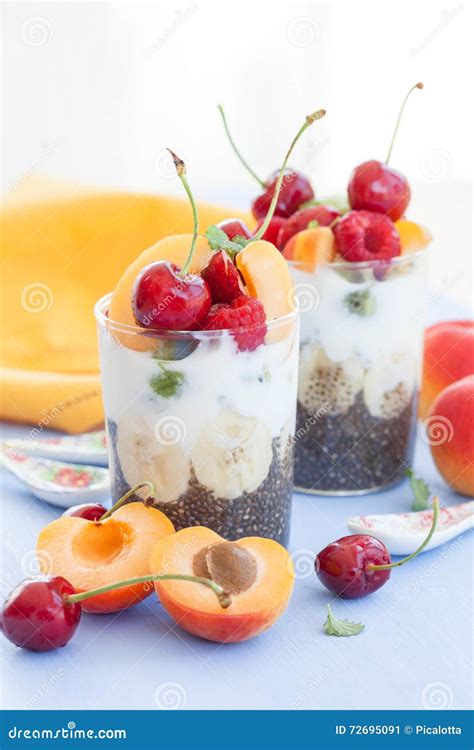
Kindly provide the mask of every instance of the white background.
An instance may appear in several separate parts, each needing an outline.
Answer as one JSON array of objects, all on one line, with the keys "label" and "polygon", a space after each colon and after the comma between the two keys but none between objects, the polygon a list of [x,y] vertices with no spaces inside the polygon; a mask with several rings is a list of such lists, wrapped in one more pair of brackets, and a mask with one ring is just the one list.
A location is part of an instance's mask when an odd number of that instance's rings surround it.
[{"label": "white background", "polygon": [[428,226],[434,235],[432,285],[467,304],[471,294],[470,178],[472,127],[470,96],[472,85],[467,78],[471,12],[467,0],[452,0],[292,2],[288,1],[160,0],[152,3],[41,2],[31,3],[5,2],[3,9],[3,188],[13,189],[21,176],[45,172],[90,184],[160,192],[181,191],[162,149],[169,145],[187,160],[191,184],[200,198],[246,205],[259,189],[241,168],[226,142],[216,110],[216,102],[225,104],[233,133],[255,169],[264,177],[277,167],[291,138],[307,112],[324,106],[328,111],[326,119],[315,125],[299,146],[293,163],[311,175],[318,195],[344,192],[351,169],[366,158],[384,159],[400,102],[409,86],[422,79],[425,90],[413,92],[392,158],[393,166],[408,174],[414,195],[407,215]]}]

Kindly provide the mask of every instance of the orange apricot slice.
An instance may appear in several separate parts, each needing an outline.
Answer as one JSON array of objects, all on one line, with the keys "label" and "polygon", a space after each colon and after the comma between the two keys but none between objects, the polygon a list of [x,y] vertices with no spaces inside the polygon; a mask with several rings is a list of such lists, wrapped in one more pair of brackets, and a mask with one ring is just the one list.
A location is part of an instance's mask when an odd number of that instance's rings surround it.
[{"label": "orange apricot slice", "polygon": [[307,229],[299,232],[289,239],[285,246],[283,253],[284,257],[289,260],[291,259],[300,269],[310,273],[314,271],[317,265],[325,263],[329,263],[334,259],[336,252],[334,235],[332,229],[327,226],[322,226],[311,229]]},{"label": "orange apricot slice", "polygon": [[401,219],[395,222],[395,226],[399,234],[401,242],[401,255],[409,254],[425,248],[432,241],[432,235],[425,227],[412,221]]},{"label": "orange apricot slice", "polygon": [[[190,250],[192,239],[192,233],[165,237],[154,245],[142,252],[135,261],[130,264],[118,282],[112,296],[109,311],[109,317],[111,321],[132,326],[137,326],[132,309],[132,291],[137,277],[143,268],[153,262],[161,260],[167,260],[181,267],[184,263]],[[111,329],[113,334],[117,341],[128,348],[138,351],[151,351],[157,348],[157,340],[152,336],[130,334],[114,328],[112,322]],[[189,270],[192,274],[199,272],[208,263],[213,253],[205,236],[198,235],[192,262]]]},{"label": "orange apricot slice", "polygon": [[[203,586],[183,581],[156,581],[155,588],[162,604],[173,619],[188,632],[211,641],[226,643],[243,641],[256,636],[270,627],[286,609],[293,589],[294,579],[293,565],[288,551],[274,540],[257,537],[249,537],[230,543],[211,530],[204,527],[189,527],[162,539],[153,547],[150,557],[150,573],[155,574],[167,573],[182,574],[211,574],[216,583],[230,588],[231,604],[226,610],[222,609],[213,592]],[[207,557],[207,569],[200,569],[202,557]]]},{"label": "orange apricot slice", "polygon": [[294,307],[292,295],[293,284],[291,279],[287,262],[280,252],[272,243],[262,240],[257,240],[250,243],[236,255],[236,264],[244,280],[249,294],[262,302],[268,320],[272,320],[292,312]]},{"label": "orange apricot slice", "polygon": [[[148,575],[150,552],[159,539],[174,532],[174,526],[163,513],[140,502],[133,502],[123,506],[102,522],[96,522],[77,517],[62,517],[47,525],[40,533],[36,549],[40,569],[45,574],[62,576],[72,584],[77,592],[85,591],[132,578]],[[92,597],[81,604],[86,611],[97,613],[110,613],[136,604],[150,594],[152,589],[149,583],[140,583]]]}]

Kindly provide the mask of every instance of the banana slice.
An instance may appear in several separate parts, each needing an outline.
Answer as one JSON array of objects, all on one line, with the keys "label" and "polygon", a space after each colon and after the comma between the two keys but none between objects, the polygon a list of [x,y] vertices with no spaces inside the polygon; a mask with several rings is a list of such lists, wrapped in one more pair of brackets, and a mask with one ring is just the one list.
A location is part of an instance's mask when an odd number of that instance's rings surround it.
[{"label": "banana slice", "polygon": [[319,347],[310,351],[308,355],[301,358],[298,391],[298,400],[307,411],[313,414],[321,410],[327,411],[330,415],[346,413],[353,404],[357,395],[362,389],[364,378],[364,370],[359,360],[352,357],[338,363],[334,363],[328,358],[323,349]]},{"label": "banana slice", "polygon": [[[146,480],[151,481],[155,487],[158,499],[162,502],[171,502],[180,497],[187,489],[190,477],[190,462],[184,455],[179,443],[179,434],[172,440],[165,440],[161,441],[144,418],[124,415],[118,423],[116,448],[124,478],[131,487]],[[149,493],[145,487],[137,493],[144,497]]]},{"label": "banana slice", "polygon": [[197,439],[192,456],[192,463],[199,483],[211,490],[220,498],[233,499],[257,489],[267,476],[272,460],[272,437],[268,428],[255,418],[244,416],[228,408],[224,408],[215,419],[203,429]]},{"label": "banana slice", "polygon": [[364,384],[364,399],[368,410],[372,416],[388,419],[395,418],[401,414],[411,400],[416,382],[416,370],[413,358],[405,354],[395,354],[384,358],[378,362],[367,371]]}]

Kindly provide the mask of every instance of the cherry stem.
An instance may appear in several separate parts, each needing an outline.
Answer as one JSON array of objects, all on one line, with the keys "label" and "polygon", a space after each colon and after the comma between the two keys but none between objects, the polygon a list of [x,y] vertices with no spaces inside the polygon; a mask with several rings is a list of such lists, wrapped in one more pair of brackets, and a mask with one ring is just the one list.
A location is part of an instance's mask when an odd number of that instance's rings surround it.
[{"label": "cherry stem", "polygon": [[195,249],[199,229],[198,216],[196,204],[186,177],[186,167],[184,161],[177,156],[169,147],[168,150],[172,157],[177,174],[183,185],[192,207],[193,219],[193,234],[191,247],[186,260],[179,274],[182,277],[186,275],[191,264]]},{"label": "cherry stem", "polygon": [[232,602],[230,597],[221,586],[210,579],[191,575],[173,574],[167,574],[155,575],[151,574],[140,577],[133,578],[110,584],[94,589],[70,595],[65,600],[65,604],[72,604],[81,602],[89,598],[107,593],[114,590],[138,584],[163,580],[174,580],[191,582],[203,585],[211,589],[217,596],[220,606],[224,609],[228,608]]},{"label": "cherry stem", "polygon": [[299,130],[293,140],[287,152],[283,162],[275,188],[270,206],[265,219],[259,230],[254,236],[253,240],[260,240],[265,233],[272,219],[277,203],[280,191],[284,178],[286,165],[294,147],[304,132],[315,122],[323,117],[327,113],[323,108],[306,117],[305,122]]},{"label": "cherry stem", "polygon": [[434,497],[432,502],[433,508],[433,516],[431,528],[427,536],[421,545],[412,553],[408,556],[396,562],[383,565],[376,565],[370,564],[366,567],[366,571],[383,570],[388,570],[398,566],[402,565],[416,557],[427,545],[431,539],[437,527],[439,515],[439,497]]},{"label": "cherry stem", "polygon": [[259,183],[262,188],[265,188],[265,182],[260,179],[244,158],[238,149],[230,133],[225,114],[223,106],[219,104],[218,109],[221,116],[227,137],[234,152],[242,164],[252,177]]},{"label": "cherry stem", "polygon": [[135,494],[141,489],[145,487],[149,487],[151,494],[155,495],[155,489],[152,483],[148,481],[145,481],[135,486],[126,493],[107,511],[98,519],[96,521],[98,524],[110,517],[113,513],[117,510],[131,497]]},{"label": "cherry stem", "polygon": [[389,148],[387,156],[385,163],[388,164],[390,159],[402,116],[406,103],[412,92],[416,89],[424,89],[424,84],[420,82],[412,86],[406,95],[401,106],[392,137]]}]

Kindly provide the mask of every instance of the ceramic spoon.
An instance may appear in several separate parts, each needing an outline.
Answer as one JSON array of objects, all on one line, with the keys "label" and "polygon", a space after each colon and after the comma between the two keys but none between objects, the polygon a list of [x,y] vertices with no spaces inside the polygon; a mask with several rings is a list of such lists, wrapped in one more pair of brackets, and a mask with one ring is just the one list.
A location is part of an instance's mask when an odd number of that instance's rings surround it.
[{"label": "ceramic spoon", "polygon": [[[382,541],[392,555],[408,555],[415,551],[425,538],[432,522],[432,510],[417,512],[408,512],[397,514],[373,515],[366,515],[356,516],[348,519],[347,524],[352,533],[370,534]],[[438,525],[436,530],[425,550],[432,549],[451,540],[474,526],[474,500],[454,506],[441,508]]]},{"label": "ceramic spoon", "polygon": [[110,496],[110,484],[109,473],[107,469],[79,464],[71,464],[45,459],[39,459],[32,457],[13,449],[9,446],[2,445],[0,452],[0,463],[27,485],[35,496],[57,506],[67,508],[77,504],[89,502],[98,502]]},{"label": "ceramic spoon", "polygon": [[28,437],[24,439],[6,439],[3,444],[14,450],[19,451],[31,456],[42,456],[59,460],[78,463],[85,463],[91,465],[104,466],[108,465],[105,431],[97,431],[75,436],[65,436],[37,439]]}]

